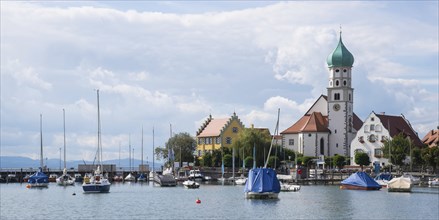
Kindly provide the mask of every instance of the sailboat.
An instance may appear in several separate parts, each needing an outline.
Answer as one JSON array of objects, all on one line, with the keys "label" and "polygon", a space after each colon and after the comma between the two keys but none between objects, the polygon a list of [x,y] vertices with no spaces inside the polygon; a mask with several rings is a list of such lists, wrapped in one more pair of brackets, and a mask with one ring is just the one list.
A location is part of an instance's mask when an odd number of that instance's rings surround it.
[{"label": "sailboat", "polygon": [[[268,161],[272,148],[274,140],[274,135],[273,135],[270,147],[265,164],[263,168],[252,168],[249,172],[247,181],[244,190],[246,199],[277,199],[280,191],[280,183],[278,179],[277,180],[277,175],[275,170],[267,167]],[[275,133],[276,134],[278,130],[279,124],[279,119],[280,109],[278,109],[278,115]]]},{"label": "sailboat", "polygon": [[132,171],[132,160],[133,162],[131,155],[131,145],[130,136],[129,138],[129,151],[130,167],[130,172],[124,179],[124,181],[130,182],[134,182],[136,179],[134,175],[133,175],[131,171]]},{"label": "sailboat", "polygon": [[98,146],[97,153],[98,163],[97,168],[92,176],[86,176],[82,185],[84,192],[89,193],[100,193],[109,192],[111,184],[107,178],[105,177],[101,171],[102,163],[102,153],[101,132],[100,116],[99,101],[99,90],[97,90],[97,101],[98,123]]},{"label": "sailboat", "polygon": [[140,174],[138,178],[136,179],[141,182],[147,181],[147,179],[143,172],[144,167],[143,162],[143,125],[142,128],[142,132],[141,147],[141,159]]},{"label": "sailboat", "polygon": [[65,111],[63,108],[63,112],[64,136],[64,165],[63,174],[55,180],[58,185],[66,186],[69,185],[74,185],[75,181],[75,178],[71,176],[67,173],[66,164],[66,147],[65,128]]},{"label": "sailboat", "polygon": [[49,183],[49,179],[47,175],[42,171],[43,167],[43,149],[42,130],[42,114],[40,114],[40,166],[38,171],[29,177],[27,186],[28,188],[33,187],[47,187]]}]

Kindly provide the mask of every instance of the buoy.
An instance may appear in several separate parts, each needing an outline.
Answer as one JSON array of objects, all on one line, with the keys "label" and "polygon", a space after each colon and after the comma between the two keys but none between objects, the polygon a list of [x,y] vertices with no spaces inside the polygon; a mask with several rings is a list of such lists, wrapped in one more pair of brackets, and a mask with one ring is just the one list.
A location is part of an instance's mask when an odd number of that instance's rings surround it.
[{"label": "buoy", "polygon": [[196,203],[199,204],[201,203],[201,200],[198,198],[197,197]]},{"label": "buoy", "polygon": [[31,185],[27,184],[29,185],[26,185],[26,188],[31,188]]},{"label": "buoy", "polygon": [[75,191],[72,195],[76,195]]}]

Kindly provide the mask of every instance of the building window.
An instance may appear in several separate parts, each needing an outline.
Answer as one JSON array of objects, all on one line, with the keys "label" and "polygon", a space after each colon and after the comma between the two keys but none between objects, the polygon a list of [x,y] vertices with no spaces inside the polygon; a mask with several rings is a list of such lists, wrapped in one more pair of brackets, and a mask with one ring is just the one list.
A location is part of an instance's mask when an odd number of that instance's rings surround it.
[{"label": "building window", "polygon": [[344,87],[345,86],[347,85],[347,81],[345,79],[343,82]]},{"label": "building window", "polygon": [[356,149],[354,152],[355,155],[359,153],[363,153],[365,152],[361,149]]},{"label": "building window", "polygon": [[369,126],[368,125],[364,125],[364,132],[367,133],[369,132]]},{"label": "building window", "polygon": [[311,132],[309,135],[308,133],[308,137],[311,137],[312,136]]},{"label": "building window", "polygon": [[226,144],[232,144],[232,138],[230,137],[226,137]]},{"label": "building window", "polygon": [[220,137],[216,137],[216,144],[220,144],[221,142],[221,138]]},{"label": "building window", "polygon": [[238,133],[238,128],[237,127],[233,127],[232,130],[233,133]]},{"label": "building window", "polygon": [[347,72],[347,69],[343,69],[343,72]]},{"label": "building window", "polygon": [[201,145],[202,143],[202,138],[198,138],[198,144]]},{"label": "building window", "polygon": [[338,148],[338,143],[336,143],[336,148]]},{"label": "building window", "polygon": [[323,155],[324,155],[324,140],[322,137],[320,140],[320,154]]},{"label": "building window", "polygon": [[348,98],[349,96],[349,101],[351,101],[351,94],[349,94],[349,95]]},{"label": "building window", "polygon": [[371,121],[374,121],[374,117],[371,117]]},{"label": "building window", "polygon": [[334,71],[338,73],[338,72],[341,70],[337,69]]},{"label": "building window", "polygon": [[210,137],[206,139],[208,140],[206,141],[207,143],[205,144],[212,144],[212,138]]},{"label": "building window", "polygon": [[375,135],[372,134],[368,137],[369,141],[369,142],[373,143],[374,142],[378,139],[377,138]]},{"label": "building window", "polygon": [[290,146],[294,146],[294,139],[289,139],[289,144]]},{"label": "building window", "polygon": [[334,131],[335,135],[337,133],[337,129],[335,129]]},{"label": "building window", "polygon": [[375,129],[375,125],[371,124],[370,127],[370,131],[374,131]]},{"label": "building window", "polygon": [[339,86],[339,80],[336,80],[336,86]]},{"label": "building window", "polygon": [[381,158],[383,155],[382,149],[380,148],[378,148],[374,150],[374,156],[377,158]]},{"label": "building window", "polygon": [[340,100],[340,93],[335,93],[334,96],[334,100]]},{"label": "building window", "polygon": [[359,136],[361,137],[358,137],[358,141],[361,143],[364,143],[364,140],[363,136]]}]

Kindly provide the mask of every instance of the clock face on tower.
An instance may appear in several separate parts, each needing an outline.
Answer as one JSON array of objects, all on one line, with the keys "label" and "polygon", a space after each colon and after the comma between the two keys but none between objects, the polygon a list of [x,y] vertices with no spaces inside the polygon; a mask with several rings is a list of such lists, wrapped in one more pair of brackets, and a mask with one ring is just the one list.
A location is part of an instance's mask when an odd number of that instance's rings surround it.
[{"label": "clock face on tower", "polygon": [[340,105],[338,104],[334,104],[333,106],[333,110],[337,111],[340,110]]}]

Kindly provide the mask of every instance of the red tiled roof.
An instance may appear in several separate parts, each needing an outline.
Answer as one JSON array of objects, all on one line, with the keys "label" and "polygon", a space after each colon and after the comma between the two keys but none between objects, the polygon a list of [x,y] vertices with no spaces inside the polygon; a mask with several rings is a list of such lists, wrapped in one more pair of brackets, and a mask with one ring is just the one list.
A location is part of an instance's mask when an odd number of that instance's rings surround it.
[{"label": "red tiled roof", "polygon": [[229,120],[229,118],[223,118],[219,119],[212,119],[201,132],[198,136],[199,137],[215,137],[220,135],[221,133],[222,128],[224,127]]},{"label": "red tiled roof", "polygon": [[422,142],[430,147],[439,146],[439,129],[435,129],[437,130],[432,130],[427,133],[422,140]]},{"label": "red tiled roof", "polygon": [[303,132],[329,132],[328,125],[328,118],[325,116],[321,116],[323,115],[319,112],[314,112],[310,115],[305,115],[294,124],[292,126],[281,132],[281,134],[293,134]]},{"label": "red tiled roof", "polygon": [[389,132],[391,137],[393,137],[401,133],[405,136],[407,137],[408,136],[412,140],[414,145],[419,147],[423,147],[424,145],[419,138],[407,120],[402,116],[395,116],[379,114],[375,114],[380,120],[382,124]]}]

